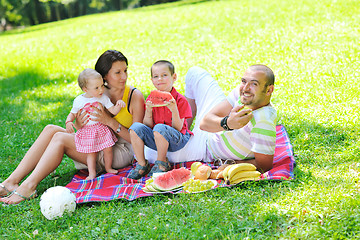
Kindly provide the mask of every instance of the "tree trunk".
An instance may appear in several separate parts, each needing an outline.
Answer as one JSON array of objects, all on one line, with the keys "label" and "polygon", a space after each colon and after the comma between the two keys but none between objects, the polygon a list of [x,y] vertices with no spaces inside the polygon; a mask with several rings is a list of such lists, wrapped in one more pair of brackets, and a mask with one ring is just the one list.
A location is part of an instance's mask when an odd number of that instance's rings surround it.
[{"label": "tree trunk", "polygon": [[119,0],[119,10],[122,10],[124,8],[123,5],[123,0]]},{"label": "tree trunk", "polygon": [[73,12],[72,5],[70,2],[69,4],[67,4],[68,17],[71,18],[75,17],[74,16]]},{"label": "tree trunk", "polygon": [[55,9],[56,20],[58,21],[61,20],[60,9],[60,4],[58,3],[56,3],[54,7]]},{"label": "tree trunk", "polygon": [[3,29],[3,31],[4,33],[7,29],[7,20],[5,18],[1,18],[1,25]]}]

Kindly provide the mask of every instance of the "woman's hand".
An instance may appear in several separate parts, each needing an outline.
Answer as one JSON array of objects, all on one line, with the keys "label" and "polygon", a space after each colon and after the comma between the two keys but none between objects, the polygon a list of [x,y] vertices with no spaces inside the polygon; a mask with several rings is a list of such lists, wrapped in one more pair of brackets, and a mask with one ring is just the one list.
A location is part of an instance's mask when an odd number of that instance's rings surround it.
[{"label": "woman's hand", "polygon": [[75,122],[74,127],[77,129],[79,129],[86,125],[89,121],[89,116],[86,111],[83,111],[83,109],[80,109],[76,114]]},{"label": "woman's hand", "polygon": [[92,110],[91,113],[88,114],[90,115],[89,118],[90,120],[99,122],[105,125],[108,125],[108,122],[111,121],[111,117],[106,111],[102,105],[103,104],[99,104],[98,107],[91,107]]}]

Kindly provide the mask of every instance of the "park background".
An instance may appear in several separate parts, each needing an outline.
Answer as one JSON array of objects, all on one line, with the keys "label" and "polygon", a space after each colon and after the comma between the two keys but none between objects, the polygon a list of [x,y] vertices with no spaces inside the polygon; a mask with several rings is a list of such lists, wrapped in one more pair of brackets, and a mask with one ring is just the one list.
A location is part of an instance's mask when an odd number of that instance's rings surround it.
[{"label": "park background", "polygon": [[76,17],[86,15],[103,12],[113,11],[136,8],[144,6],[177,1],[175,0],[0,0],[0,30],[5,31],[10,29],[34,25]]},{"label": "park background", "polygon": [[[271,100],[278,112],[278,122],[287,128],[296,156],[295,180],[290,181],[253,183],[234,188],[223,188],[198,194],[161,195],[132,201],[120,200],[103,203],[80,204],[71,216],[49,221],[41,214],[39,204],[40,198],[22,203],[18,206],[0,206],[0,235],[4,239],[157,239],[355,239],[360,237],[360,196],[359,129],[360,25],[359,0],[299,0],[295,1],[269,0],[235,0],[211,1],[191,0],[91,15],[7,31],[0,34],[0,122],[1,126],[0,183],[12,172],[45,125],[52,124],[63,126],[73,100],[81,92],[76,82],[77,75],[86,67],[93,67],[99,55],[108,49],[117,49],[125,54],[130,62],[128,83],[138,88],[147,96],[153,88],[150,78],[150,65],[159,58],[174,62],[179,77],[174,86],[184,94],[184,76],[189,68],[196,65],[209,70],[226,94],[237,85],[242,74],[249,65],[257,63],[267,64],[276,74],[275,92]],[[54,174],[44,179],[37,188],[40,195],[49,187],[67,185],[75,172],[72,161],[64,156],[64,160]]]}]

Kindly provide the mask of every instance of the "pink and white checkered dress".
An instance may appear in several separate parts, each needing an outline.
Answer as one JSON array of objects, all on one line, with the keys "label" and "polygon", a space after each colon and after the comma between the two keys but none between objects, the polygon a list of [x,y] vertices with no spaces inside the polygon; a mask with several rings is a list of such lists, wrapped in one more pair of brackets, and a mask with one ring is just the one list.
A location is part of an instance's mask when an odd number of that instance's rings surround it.
[{"label": "pink and white checkered dress", "polygon": [[77,131],[75,135],[75,139],[76,151],[84,153],[89,153],[98,152],[106,148],[111,147],[117,142],[117,138],[113,132],[106,126],[101,123],[98,123],[90,125],[86,125]]}]

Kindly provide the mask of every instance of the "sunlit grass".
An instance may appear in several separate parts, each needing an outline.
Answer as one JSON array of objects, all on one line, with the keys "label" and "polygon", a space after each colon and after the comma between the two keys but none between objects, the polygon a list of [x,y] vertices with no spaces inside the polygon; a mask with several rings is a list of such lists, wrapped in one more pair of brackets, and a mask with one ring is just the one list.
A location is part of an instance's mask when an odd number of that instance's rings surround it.
[{"label": "sunlit grass", "polygon": [[[39,198],[16,207],[0,209],[0,234],[6,239],[35,237],[34,231],[38,230],[36,237],[52,239],[86,238],[109,239],[147,239],[151,238],[186,239],[305,239],[354,239],[360,236],[359,189],[360,167],[359,116],[360,62],[359,1],[349,0],[294,1],[268,0],[226,0],[222,1],[184,1],[138,9],[86,16],[0,34],[0,116],[2,147],[0,151],[0,183],[13,170],[46,124],[63,125],[74,98],[81,92],[76,83],[77,76],[83,68],[93,67],[99,55],[107,49],[121,50],[129,59],[129,83],[142,91],[146,97],[153,88],[150,79],[150,66],[155,60],[166,59],[174,62],[179,78],[175,85],[180,92],[184,92],[184,76],[191,66],[198,65],[208,70],[217,80],[226,94],[235,87],[245,69],[251,64],[262,63],[272,68],[276,76],[275,92],[271,100],[278,111],[279,123],[285,126],[290,136],[297,159],[296,179],[290,182],[258,183],[230,189],[219,189],[203,194],[152,197],[129,202],[122,200],[104,203],[79,205],[74,215],[48,222],[39,211]],[[55,174],[48,177],[37,187],[40,194],[49,187],[67,184],[75,172],[72,161],[66,157]]]}]

